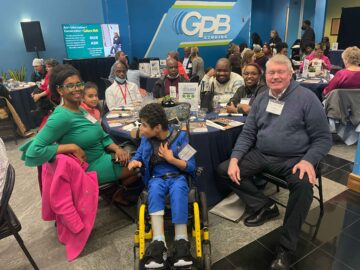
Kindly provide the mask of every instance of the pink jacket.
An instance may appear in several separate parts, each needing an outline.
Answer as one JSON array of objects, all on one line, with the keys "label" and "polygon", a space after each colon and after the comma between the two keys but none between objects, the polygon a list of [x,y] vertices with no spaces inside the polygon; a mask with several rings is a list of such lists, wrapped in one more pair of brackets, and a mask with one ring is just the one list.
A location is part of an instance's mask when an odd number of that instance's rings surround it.
[{"label": "pink jacket", "polygon": [[47,221],[56,220],[58,238],[61,243],[66,245],[67,258],[69,262],[79,256],[85,246],[94,224],[98,205],[98,184],[96,172],[84,172],[88,166],[86,163],[80,166],[80,162],[75,156],[59,154],[53,162],[44,164],[42,168],[42,218]]},{"label": "pink jacket", "polygon": [[[321,59],[324,63],[327,70],[331,70],[331,64],[329,58],[324,55],[322,55]],[[314,59],[315,58],[316,58],[314,53],[309,54],[311,55],[306,56],[304,60],[306,59],[310,61]],[[300,70],[302,71],[303,70],[304,62],[302,62],[300,66]]]}]

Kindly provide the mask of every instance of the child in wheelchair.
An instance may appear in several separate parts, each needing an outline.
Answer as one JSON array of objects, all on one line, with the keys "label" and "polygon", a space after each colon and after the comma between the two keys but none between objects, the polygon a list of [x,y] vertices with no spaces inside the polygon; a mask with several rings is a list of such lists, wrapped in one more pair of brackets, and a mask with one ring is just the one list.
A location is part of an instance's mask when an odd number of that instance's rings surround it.
[{"label": "child in wheelchair", "polygon": [[[144,260],[145,268],[163,268],[165,265],[167,248],[165,239],[164,224],[165,195],[169,192],[172,217],[172,222],[175,228],[175,239],[173,249],[173,266],[178,267],[190,266],[193,264],[187,230],[188,214],[188,195],[189,189],[186,177],[186,174],[194,174],[196,169],[195,160],[194,156],[188,155],[184,157],[182,153],[189,149],[187,133],[170,127],[164,110],[160,104],[153,103],[145,106],[140,111],[139,116],[141,123],[140,129],[142,136],[141,143],[136,153],[128,165],[128,169],[144,168],[144,174],[143,179],[148,188],[148,211],[150,215],[153,237],[152,241],[145,252]],[[183,158],[179,158],[179,153]]]}]

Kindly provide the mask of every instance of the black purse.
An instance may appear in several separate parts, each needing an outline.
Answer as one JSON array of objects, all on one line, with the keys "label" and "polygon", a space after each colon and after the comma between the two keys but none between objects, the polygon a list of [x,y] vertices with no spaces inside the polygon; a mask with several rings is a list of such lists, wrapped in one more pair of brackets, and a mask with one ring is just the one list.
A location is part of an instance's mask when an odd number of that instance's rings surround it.
[{"label": "black purse", "polygon": [[204,108],[207,109],[207,112],[212,112],[213,110],[213,105],[214,89],[214,85],[212,84],[209,91],[206,91],[205,86],[205,82],[203,81],[201,82],[200,91],[200,108]]}]

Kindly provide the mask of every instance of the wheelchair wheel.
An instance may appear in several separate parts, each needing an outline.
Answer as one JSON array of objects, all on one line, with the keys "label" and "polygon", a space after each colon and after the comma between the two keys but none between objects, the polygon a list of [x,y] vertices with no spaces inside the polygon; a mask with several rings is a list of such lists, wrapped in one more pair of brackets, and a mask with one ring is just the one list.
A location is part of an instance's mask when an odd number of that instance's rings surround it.
[{"label": "wheelchair wheel", "polygon": [[203,265],[202,269],[205,270],[210,270],[211,268],[211,249],[210,242],[208,241],[204,241],[203,246],[203,258],[202,265]]},{"label": "wheelchair wheel", "polygon": [[139,252],[139,248],[135,246],[134,247],[134,270],[139,270],[141,269],[140,264]]},{"label": "wheelchair wheel", "polygon": [[138,234],[139,240],[139,249],[138,247],[139,260],[142,260],[144,256],[145,250],[145,208],[146,208],[145,204],[141,204],[139,211],[138,231],[139,235]]},{"label": "wheelchair wheel", "polygon": [[196,256],[197,258],[201,258],[202,256],[202,249],[201,232],[200,213],[200,211],[199,206],[197,202],[194,202],[193,204],[194,218],[194,223],[193,227],[194,231],[195,243]]}]

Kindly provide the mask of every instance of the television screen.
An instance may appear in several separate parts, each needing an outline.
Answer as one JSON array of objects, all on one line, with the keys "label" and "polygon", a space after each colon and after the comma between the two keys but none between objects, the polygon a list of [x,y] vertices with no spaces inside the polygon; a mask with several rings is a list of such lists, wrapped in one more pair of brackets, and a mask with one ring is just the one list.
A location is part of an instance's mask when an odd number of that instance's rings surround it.
[{"label": "television screen", "polygon": [[116,51],[121,50],[120,34],[119,29],[119,25],[115,24],[63,24],[62,27],[63,28],[64,40],[67,54],[67,58],[71,59],[90,58],[102,57],[115,55]]}]

